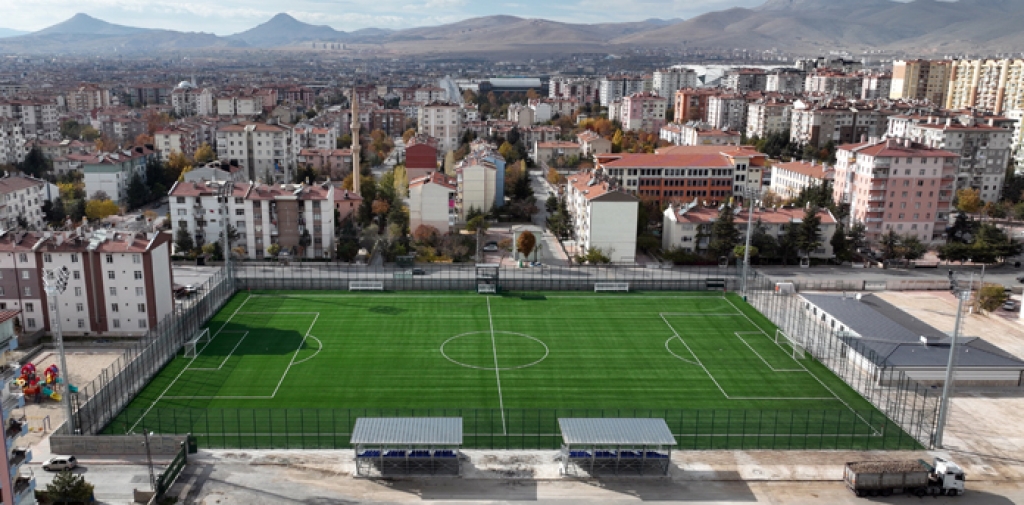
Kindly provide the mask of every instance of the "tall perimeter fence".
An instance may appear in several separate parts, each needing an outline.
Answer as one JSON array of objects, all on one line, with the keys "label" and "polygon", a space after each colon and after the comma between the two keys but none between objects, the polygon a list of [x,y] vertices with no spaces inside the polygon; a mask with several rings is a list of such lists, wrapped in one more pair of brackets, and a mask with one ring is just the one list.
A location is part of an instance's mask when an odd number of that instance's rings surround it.
[{"label": "tall perimeter fence", "polygon": [[[557,448],[556,417],[664,417],[684,448],[795,448],[900,449],[932,446],[939,401],[938,395],[897,371],[868,372],[854,363],[858,355],[874,361],[872,351],[847,342],[803,308],[799,296],[776,294],[774,280],[751,271],[748,284],[748,300],[777,326],[800,341],[811,355],[861,394],[879,411],[672,410],[584,411],[499,410],[263,409],[173,409],[157,407],[146,416],[125,412],[129,418],[144,418],[137,428],[162,433],[194,433],[205,447],[272,448],[347,448],[351,424],[356,416],[416,416],[461,415],[467,423],[467,447],[498,448]],[[96,379],[80,389],[75,401],[76,434],[124,433],[125,427],[111,424],[139,392],[223,306],[238,290],[347,290],[350,282],[381,281],[386,290],[447,290],[476,291],[476,266],[445,265],[425,267],[425,275],[414,275],[406,268],[375,269],[324,264],[243,264],[234,267],[230,277],[219,271],[201,288],[201,296],[188,307],[167,317]],[[658,268],[614,265],[528,268],[500,267],[500,289],[522,291],[591,290],[599,283],[630,283],[630,290],[677,291],[740,291],[741,279],[737,268]],[[503,413],[506,419],[521,418],[517,429],[500,421]],[[68,435],[65,424],[56,430],[56,435]],[[882,383],[877,377],[893,378]]]}]

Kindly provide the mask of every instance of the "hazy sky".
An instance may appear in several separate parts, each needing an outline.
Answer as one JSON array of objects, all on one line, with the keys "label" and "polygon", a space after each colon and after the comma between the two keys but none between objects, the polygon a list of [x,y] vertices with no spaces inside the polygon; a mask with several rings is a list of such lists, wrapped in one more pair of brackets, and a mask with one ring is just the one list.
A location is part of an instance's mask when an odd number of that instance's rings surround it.
[{"label": "hazy sky", "polygon": [[442,24],[471,17],[499,14],[544,18],[562,21],[595,22],[634,21],[652,18],[689,18],[705,12],[738,6],[748,7],[762,4],[763,0],[558,0],[428,0],[424,1],[402,0],[291,0],[287,2],[261,0],[0,0],[0,27],[29,31],[33,31],[58,23],[80,12],[114,23],[134,26],[208,32],[225,35],[242,31],[263,22],[279,12],[286,12],[305,22],[329,25],[337,29],[348,31],[370,27],[399,29],[417,26]]}]

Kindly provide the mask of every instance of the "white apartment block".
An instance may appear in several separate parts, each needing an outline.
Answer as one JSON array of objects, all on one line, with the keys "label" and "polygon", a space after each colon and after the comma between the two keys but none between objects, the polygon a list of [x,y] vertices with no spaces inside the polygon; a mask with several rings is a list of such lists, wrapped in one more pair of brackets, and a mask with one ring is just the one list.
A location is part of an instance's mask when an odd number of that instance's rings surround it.
[{"label": "white apartment block", "polygon": [[194,154],[199,145],[199,139],[196,130],[172,126],[167,128],[154,132],[154,148],[158,153],[160,160],[165,162],[169,160],[170,156],[175,153],[182,153],[190,157]]},{"label": "white apartment block", "polygon": [[145,179],[147,162],[157,156],[154,152],[144,147],[134,147],[120,151],[105,153],[98,153],[77,157],[81,165],[87,198],[91,198],[98,193],[105,193],[112,201],[122,206],[127,204],[128,188],[133,177],[137,174]]},{"label": "white apartment block", "polygon": [[684,68],[669,68],[671,69],[658,70],[653,73],[652,87],[654,92],[668,100],[669,107],[674,107],[676,91],[686,88],[694,88],[698,86],[697,74],[695,70]]},{"label": "white apartment block", "polygon": [[245,96],[238,96],[218,97],[216,100],[216,114],[222,116],[252,116],[262,114],[264,105],[264,96],[260,95],[247,95]]},{"label": "white apartment block", "polygon": [[461,221],[465,221],[470,209],[476,209],[488,213],[495,205],[498,188],[498,170],[496,165],[480,153],[472,153],[455,166],[456,178],[457,196],[455,204],[456,213]]},{"label": "white apartment block", "polygon": [[216,148],[219,159],[223,161],[234,161],[247,172],[247,179],[279,182],[292,180],[298,150],[294,146],[292,126],[286,125],[244,122],[220,127],[216,134]]},{"label": "white apartment block", "polygon": [[591,104],[600,102],[600,89],[601,85],[600,80],[586,77],[575,77],[553,76],[549,82],[549,98],[556,99],[567,99],[574,100],[579,104]]},{"label": "white apartment block", "polygon": [[217,106],[219,102],[215,96],[214,90],[207,88],[200,89],[190,85],[183,86],[188,83],[183,83],[171,93],[171,104],[176,114],[180,117],[199,115],[200,116],[206,116],[215,115]]},{"label": "white apartment block", "polygon": [[45,180],[21,176],[9,176],[0,178],[0,228],[8,230],[18,227],[18,217],[24,218],[29,230],[42,230],[46,228],[45,216],[42,211],[43,202],[54,200],[59,197],[59,190],[57,186]]},{"label": "white apartment block", "polygon": [[333,150],[337,149],[337,141],[338,135],[337,130],[334,126],[329,127],[295,126],[294,131],[295,143],[298,150],[304,149]]},{"label": "white apartment block", "polygon": [[724,131],[712,128],[707,123],[691,122],[684,124],[671,123],[662,127],[660,138],[678,146],[723,145],[739,145],[741,138],[740,133],[736,131]]},{"label": "white apartment block", "polygon": [[714,128],[724,130],[728,130],[743,131],[746,126],[747,102],[743,96],[735,94],[719,94],[708,98],[708,103],[707,122]]},{"label": "white apartment block", "polygon": [[766,76],[765,91],[770,92],[775,92],[792,95],[800,94],[804,92],[806,81],[806,74],[798,71],[778,71],[770,73]]},{"label": "white apartment block", "polygon": [[462,117],[460,107],[455,104],[440,102],[433,102],[420,107],[418,118],[418,133],[425,134],[438,140],[438,149],[439,155],[456,150],[459,146],[463,130]]},{"label": "white apartment block", "polygon": [[1022,136],[1022,128],[1024,121],[1024,109],[1015,109],[1006,112],[1004,116],[1015,121],[1012,131],[1011,146],[1011,155],[1017,163],[1017,173],[1020,174],[1024,169],[1024,136]]},{"label": "white apartment block", "polygon": [[813,73],[806,76],[804,93],[818,93],[827,96],[837,97],[858,98],[862,95],[863,78],[859,75],[834,72],[830,72]]},{"label": "white apartment block", "polygon": [[907,138],[931,148],[949,151],[959,156],[956,189],[973,188],[979,190],[981,198],[986,202],[995,202],[999,200],[1011,151],[1013,130],[994,126],[994,120],[981,124],[976,124],[974,118],[962,118],[963,123],[950,119],[941,120],[937,119],[910,126],[907,132]]},{"label": "white apartment block", "polygon": [[773,133],[787,133],[791,130],[792,113],[793,107],[792,103],[776,101],[762,101],[747,104],[747,120],[745,132],[748,138],[764,138]]},{"label": "white apartment block", "polygon": [[0,102],[0,117],[4,118],[20,120],[22,124],[23,134],[27,140],[41,139],[52,140],[60,140],[59,127],[59,107],[56,103],[26,100],[8,100]]},{"label": "white apartment block", "polygon": [[890,96],[892,81],[892,74],[888,73],[871,73],[863,75],[862,88],[860,98],[864,100],[886,99]]},{"label": "white apartment block", "polygon": [[[172,227],[175,234],[181,229],[186,229],[197,246],[221,240],[225,225],[233,227],[239,234],[237,241],[231,244],[233,250],[241,248],[244,257],[251,259],[261,259],[269,257],[267,249],[272,244],[280,245],[282,251],[294,257],[315,258],[330,258],[334,249],[334,186],[326,183],[309,185],[303,184],[289,184],[271,185],[253,182],[245,183],[219,181],[179,182],[168,192]],[[231,185],[231,195],[225,203],[219,195],[226,183]]]},{"label": "white apartment block", "polygon": [[[663,224],[662,247],[666,249],[679,248],[691,252],[706,250],[712,238],[712,225],[719,215],[719,209],[715,207],[703,207],[694,202],[687,205],[670,205],[663,213]],[[734,212],[733,220],[741,235],[746,233],[748,219],[754,222],[760,222],[766,234],[779,240],[784,237],[788,228],[802,224],[806,210],[802,208],[790,208],[768,209],[755,207],[753,216],[749,215],[750,209],[745,207]],[[821,243],[817,249],[807,252],[809,257],[819,259],[828,259],[835,256],[830,242],[836,230],[837,220],[826,208],[818,211],[817,216],[820,220],[819,233]]]},{"label": "white apartment block", "polygon": [[772,164],[771,175],[769,190],[786,199],[791,199],[796,197],[807,188],[821,186],[833,178],[835,172],[832,168],[814,161],[809,162],[803,161],[794,161],[790,162]]},{"label": "white apartment block", "polygon": [[450,100],[445,89],[438,87],[423,87],[415,89],[414,93],[414,98],[415,102],[428,103],[439,101],[446,101]]},{"label": "white apartment block", "polygon": [[610,107],[612,103],[618,101],[627,96],[637,93],[644,93],[644,80],[641,78],[617,77],[619,78],[605,78],[600,81],[599,92],[599,101],[601,106]]},{"label": "white apartment block", "polygon": [[535,110],[532,108],[522,104],[511,104],[508,108],[506,116],[507,121],[515,122],[518,128],[528,128],[534,124],[540,122],[535,119],[536,117]]},{"label": "white apartment block", "polygon": [[[62,330],[65,336],[113,335],[126,336],[142,335],[174,311],[173,278],[170,259],[170,235],[165,233],[140,234],[110,230],[98,230],[94,232],[5,232],[0,235],[0,310],[21,310],[22,326],[28,332],[51,329],[51,317],[54,303],[59,303]],[[66,291],[50,301],[46,295],[42,278],[44,271],[67,267],[70,272]]]},{"label": "white apartment block", "polygon": [[958,60],[953,62],[950,72],[948,92],[946,98],[945,109],[960,109],[977,108],[999,114],[1005,111],[1024,108],[1024,59],[1004,59],[990,60]]},{"label": "white apartment block", "polygon": [[29,151],[26,147],[26,139],[24,135],[22,124],[19,120],[9,119],[0,119],[0,163],[12,165],[22,162]]},{"label": "white apartment block", "polygon": [[582,253],[593,249],[599,249],[614,262],[631,263],[635,261],[639,199],[631,194],[615,189],[609,181],[603,180],[593,172],[582,172],[568,177],[565,194],[567,207],[571,216],[578,251]]},{"label": "white apartment block", "polygon": [[66,98],[67,107],[69,111],[78,112],[88,112],[98,108],[110,106],[111,102],[109,90],[92,84],[87,84],[80,87],[67,93]]},{"label": "white apartment block", "polygon": [[459,218],[456,208],[458,188],[455,181],[450,179],[440,172],[432,172],[427,175],[410,181],[409,186],[409,207],[410,231],[414,232],[420,225],[432,226],[442,233],[449,231]]}]

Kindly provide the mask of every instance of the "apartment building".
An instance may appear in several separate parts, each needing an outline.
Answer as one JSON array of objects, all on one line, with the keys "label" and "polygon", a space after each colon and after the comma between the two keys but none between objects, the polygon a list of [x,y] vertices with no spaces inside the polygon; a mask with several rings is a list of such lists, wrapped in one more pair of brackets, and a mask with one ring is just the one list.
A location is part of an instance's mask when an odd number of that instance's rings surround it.
[{"label": "apartment building", "polygon": [[862,94],[863,79],[861,75],[829,71],[817,72],[807,75],[804,90],[805,93],[819,93],[826,96],[836,97],[859,98]]},{"label": "apartment building", "polygon": [[[330,258],[333,251],[335,222],[334,218],[335,188],[330,184],[285,184],[243,183],[219,181],[177,182],[168,193],[172,227],[175,234],[181,229],[187,230],[197,246],[221,240],[224,226],[232,226],[239,234],[236,242],[231,244],[233,249],[241,248],[242,255],[250,259],[262,259],[268,257],[267,248],[277,243],[286,254],[307,258]],[[230,197],[224,203],[220,195],[224,185],[230,185]]]},{"label": "apartment building", "polygon": [[410,180],[409,187],[409,208],[410,230],[415,231],[420,225],[431,226],[444,233],[450,230],[460,217],[456,206],[458,191],[456,180],[446,177],[442,172],[432,171],[423,176]]},{"label": "apartment building", "polygon": [[728,69],[723,76],[721,82],[721,86],[741,94],[753,91],[767,91],[767,73],[764,69],[750,68]]},{"label": "apartment building", "polygon": [[137,175],[144,179],[146,175],[146,166],[149,161],[156,159],[157,155],[147,147],[132,147],[127,149],[111,152],[90,154],[79,157],[87,197],[92,198],[98,193],[104,194],[117,204],[122,206],[127,205],[128,193],[128,188],[133,177]]},{"label": "apartment building", "polygon": [[52,140],[60,140],[59,125],[59,108],[56,103],[28,100],[8,100],[0,102],[0,117],[21,121],[23,134],[27,140],[41,139]]},{"label": "apartment building", "polygon": [[249,180],[277,181],[292,181],[298,150],[294,144],[292,127],[287,125],[250,122],[242,122],[220,127],[216,133],[216,146],[218,157],[222,160],[233,162],[245,169]]},{"label": "apartment building", "polygon": [[[455,166],[457,194],[455,206],[456,214],[463,223],[471,209],[489,212],[492,208],[500,206],[504,203],[504,192],[498,193],[498,167],[494,162],[494,158],[485,156],[482,152],[472,153]],[[503,183],[504,176],[502,174],[501,178]]]},{"label": "apartment building", "polygon": [[689,88],[676,91],[674,121],[676,122],[683,123],[691,121],[706,121],[708,117],[708,102],[711,97],[720,94],[721,90],[698,88]]},{"label": "apartment building", "polygon": [[893,62],[892,80],[890,90],[889,98],[897,100],[926,100],[931,103],[940,106],[945,106],[952,66],[952,61],[933,61],[917,59],[919,60],[898,60]]},{"label": "apartment building", "polygon": [[445,102],[431,102],[420,108],[418,119],[418,133],[427,135],[438,140],[438,152],[445,153],[456,150],[459,146],[463,130],[462,118],[460,107],[456,104]]},{"label": "apartment building", "polygon": [[419,134],[410,138],[405,147],[405,163],[408,180],[410,181],[424,177],[438,170],[439,160],[438,141],[435,139],[426,135]]},{"label": "apartment building", "polygon": [[891,93],[892,79],[892,74],[887,72],[872,72],[863,74],[862,79],[861,93],[859,98],[863,100],[869,100],[884,99],[889,97]]},{"label": "apartment building", "polygon": [[580,145],[581,155],[587,158],[595,157],[602,154],[606,154],[611,152],[611,141],[606,139],[596,132],[589,129],[577,134],[577,141]]},{"label": "apartment building", "polygon": [[195,116],[195,115],[204,116],[216,115],[218,102],[214,90],[210,88],[205,88],[199,89],[187,81],[180,84],[172,92],[170,96],[170,103],[176,115],[180,117]]},{"label": "apartment building", "polygon": [[679,146],[724,145],[740,145],[741,135],[736,131],[725,131],[713,128],[708,123],[691,122],[684,124],[673,123],[665,125],[660,131],[660,138],[674,145]]},{"label": "apartment building", "polygon": [[565,158],[574,157],[578,159],[581,155],[581,149],[579,144],[573,142],[561,141],[555,141],[551,142],[538,142],[534,143],[531,156],[536,163],[549,163],[561,157]]},{"label": "apartment building", "polygon": [[843,143],[851,143],[861,138],[879,137],[883,135],[888,126],[887,118],[892,112],[873,108],[860,108],[847,105],[835,105],[829,104],[818,106],[799,100],[794,103],[791,117],[790,136],[791,141],[804,145],[809,144],[822,149],[830,142],[836,145]]},{"label": "apartment building", "polygon": [[632,77],[616,77],[612,78],[605,78],[600,81],[599,92],[599,102],[601,106],[609,107],[615,102],[631,95],[644,92],[644,79]]},{"label": "apartment building", "polygon": [[[51,312],[53,303],[60,303],[61,328],[65,336],[110,335],[135,336],[144,334],[173,311],[173,277],[170,259],[171,236],[165,233],[146,234],[103,229],[95,231],[47,232],[3,232],[0,236],[0,268],[4,273],[0,283],[0,310],[21,310],[22,327],[28,332],[52,330]],[[66,291],[50,301],[45,291],[43,279],[46,271],[58,269],[66,267],[71,271]]]},{"label": "apartment building", "polygon": [[1024,108],[1024,59],[987,59],[985,60],[956,60],[951,63],[948,92],[946,97],[945,109],[960,109],[977,108],[997,114],[1010,110]]},{"label": "apartment building", "polygon": [[765,79],[765,92],[775,92],[790,95],[795,95],[803,93],[806,85],[806,73],[795,69],[780,69],[768,73]]},{"label": "apartment building", "polygon": [[506,121],[515,122],[518,128],[527,128],[541,121],[534,120],[536,116],[535,110],[523,104],[510,104],[506,114]]},{"label": "apartment building", "polygon": [[85,84],[77,88],[68,92],[65,97],[68,110],[74,112],[87,112],[98,108],[110,106],[111,102],[109,89],[104,88],[93,84]]},{"label": "apartment building", "polygon": [[866,239],[876,241],[891,229],[897,233],[914,235],[925,242],[936,242],[944,239],[955,188],[959,156],[951,151],[935,148],[909,140],[887,138],[854,144],[845,144],[838,148],[834,179],[833,194],[836,201],[849,204],[851,223],[863,223],[866,228]]},{"label": "apartment building", "polygon": [[959,155],[956,185],[956,189],[973,188],[979,190],[981,198],[986,202],[994,202],[999,200],[1011,151],[1013,130],[997,126],[995,118],[979,123],[973,116],[961,117],[958,122],[952,118],[948,118],[943,121],[935,118],[926,122],[909,126],[905,138],[932,148],[944,150]]},{"label": "apartment building", "polygon": [[272,105],[269,103],[265,103],[265,95],[256,93],[227,96],[221,96],[216,98],[216,114],[220,116],[255,116],[263,113],[263,109],[265,105]]},{"label": "apartment building", "polygon": [[[59,188],[54,184],[44,180],[19,175],[0,177],[0,228],[8,230],[17,228],[24,224],[24,228],[35,230],[42,230],[46,228],[46,222],[42,209],[43,203],[59,198]],[[19,218],[23,219],[24,223],[19,223]]]},{"label": "apartment building", "polygon": [[670,69],[657,70],[653,73],[652,84],[653,91],[659,96],[667,99],[669,108],[675,107],[676,93],[679,89],[689,88],[696,88],[698,85],[698,78],[695,70],[686,68],[668,68]]},{"label": "apartment building", "polygon": [[782,163],[776,163],[772,165],[769,189],[776,194],[787,199],[795,198],[808,188],[821,186],[833,180],[834,174],[834,169],[824,164],[820,164],[816,161],[793,161]]},{"label": "apartment building", "polygon": [[0,163],[4,164],[13,165],[23,161],[28,151],[24,134],[22,124],[19,120],[0,118]]},{"label": "apartment building", "polygon": [[577,247],[580,253],[591,250],[598,249],[616,263],[631,263],[635,261],[639,201],[634,195],[618,189],[614,181],[605,178],[595,171],[585,171],[568,177],[565,188],[566,205],[570,215]]},{"label": "apartment building", "polygon": [[338,137],[337,130],[333,127],[299,126],[295,126],[293,131],[295,146],[298,149],[332,150],[337,148],[337,141]]},{"label": "apartment building", "polygon": [[172,154],[181,153],[191,158],[207,136],[200,131],[200,125],[178,124],[169,126],[153,133],[154,148],[157,152],[160,160],[166,162]]},{"label": "apartment building", "polygon": [[[719,208],[712,206],[704,206],[696,202],[685,205],[669,205],[663,215],[663,224],[662,247],[666,249],[679,248],[689,252],[705,251],[712,240],[712,225],[719,217]],[[733,211],[733,222],[742,235],[746,233],[748,219],[762,226],[766,234],[780,240],[785,236],[788,228],[802,224],[806,211],[804,208],[796,208],[788,207],[771,209],[755,207],[753,216],[749,215],[750,209],[746,207]],[[809,257],[817,259],[829,259],[835,256],[830,242],[837,228],[836,218],[826,209],[822,209],[816,214],[820,221],[818,230],[821,243],[817,249],[806,252]]]},{"label": "apartment building", "polygon": [[600,80],[587,77],[576,77],[554,76],[549,80],[549,98],[556,99],[571,99],[580,104],[587,104],[600,103]]},{"label": "apartment building", "polygon": [[707,122],[713,128],[724,130],[732,130],[740,132],[744,130],[746,126],[747,102],[743,96],[738,94],[719,94],[708,97],[707,106]]},{"label": "apartment building", "polygon": [[775,133],[791,132],[793,104],[787,101],[761,99],[747,104],[747,119],[745,133],[748,138],[758,137],[763,138]]},{"label": "apartment building", "polygon": [[761,192],[762,173],[767,161],[767,156],[748,146],[679,146],[661,149],[654,154],[636,154],[622,153],[597,156],[596,167],[611,179],[617,180],[616,186],[645,200],[656,201],[662,206],[672,202],[689,202],[695,199],[716,203],[726,201],[734,195],[740,197],[749,192]]},{"label": "apartment building", "polygon": [[[448,101],[451,100],[447,95],[447,93],[444,88],[432,86],[430,87],[424,87],[416,88],[414,92],[414,101],[425,103]],[[362,99],[361,97],[361,102],[369,102],[370,98]]]},{"label": "apartment building", "polygon": [[24,407],[25,400],[22,388],[13,383],[19,375],[19,362],[12,352],[18,348],[18,338],[13,324],[20,312],[16,310],[0,310],[0,347],[4,365],[0,373],[0,420],[4,428],[3,445],[3,455],[0,459],[0,475],[9,475],[0,486],[0,499],[4,503],[27,504],[36,502],[34,494],[36,486],[35,476],[30,471],[23,477],[21,470],[22,466],[32,461],[32,451],[25,445],[20,444],[21,437],[28,434],[28,422],[24,418],[16,420],[13,409]]},{"label": "apartment building", "polygon": [[668,100],[650,92],[632,94],[612,103],[609,109],[609,119],[620,121],[624,130],[633,131],[658,132],[665,123]]},{"label": "apartment building", "polygon": [[338,181],[343,180],[351,173],[353,160],[353,153],[351,149],[301,149],[297,156],[297,164],[310,167],[316,170],[322,177],[326,177]]}]

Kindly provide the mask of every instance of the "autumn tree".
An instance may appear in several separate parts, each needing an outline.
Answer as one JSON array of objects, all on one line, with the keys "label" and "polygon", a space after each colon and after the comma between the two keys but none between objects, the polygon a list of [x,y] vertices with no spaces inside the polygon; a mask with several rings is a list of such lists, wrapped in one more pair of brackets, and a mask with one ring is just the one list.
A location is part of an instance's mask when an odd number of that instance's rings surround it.
[{"label": "autumn tree", "polygon": [[177,181],[188,166],[189,168],[192,163],[184,153],[180,152],[174,152],[169,155],[166,165],[167,175],[169,180]]},{"label": "autumn tree", "polygon": [[86,205],[86,216],[91,220],[99,220],[112,215],[116,215],[119,211],[118,205],[109,199],[95,199],[87,201]]},{"label": "autumn tree", "polygon": [[978,190],[973,188],[965,188],[957,191],[957,209],[967,213],[975,213],[979,211],[983,204]]},{"label": "autumn tree", "polygon": [[408,144],[409,140],[416,135],[416,130],[411,128],[409,129],[408,129],[404,132],[402,137],[405,144]]},{"label": "autumn tree", "polygon": [[147,126],[147,134],[152,135],[171,123],[172,119],[168,114],[159,112],[153,109],[149,109],[144,113],[143,118]]},{"label": "autumn tree", "polygon": [[549,183],[557,186],[565,183],[565,177],[560,174],[555,168],[550,168],[546,176]]},{"label": "autumn tree", "polygon": [[145,146],[150,145],[150,146],[154,145],[154,136],[143,133],[136,136],[134,140],[134,144],[132,145],[139,146]]},{"label": "autumn tree", "polygon": [[279,243],[274,243],[268,246],[266,250],[268,254],[272,257],[276,257],[281,251],[281,247]]},{"label": "autumn tree", "polygon": [[193,157],[196,163],[205,164],[215,160],[216,158],[216,153],[210,145],[204,142],[195,152]]},{"label": "autumn tree", "polygon": [[97,151],[102,152],[111,152],[117,149],[117,144],[110,137],[105,134],[101,134],[95,141],[95,147]]},{"label": "autumn tree", "polygon": [[430,246],[435,246],[440,235],[439,230],[433,226],[420,224],[413,232],[413,239],[420,244]]},{"label": "autumn tree", "polygon": [[536,237],[531,231],[524,231],[518,235],[516,242],[517,250],[527,259],[534,250],[536,246]]},{"label": "autumn tree", "polygon": [[372,206],[372,212],[377,215],[380,216],[387,214],[390,209],[389,203],[383,200],[374,200]]}]

